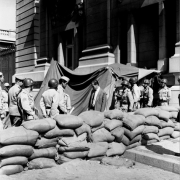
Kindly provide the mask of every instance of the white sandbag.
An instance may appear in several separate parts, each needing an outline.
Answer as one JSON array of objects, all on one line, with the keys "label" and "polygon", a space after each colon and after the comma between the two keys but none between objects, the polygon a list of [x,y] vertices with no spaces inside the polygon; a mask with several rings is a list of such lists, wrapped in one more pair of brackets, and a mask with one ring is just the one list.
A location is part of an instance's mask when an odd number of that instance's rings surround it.
[{"label": "white sandbag", "polygon": [[160,137],[159,136],[160,141],[170,139],[170,135],[165,135]]},{"label": "white sandbag", "polygon": [[88,155],[88,151],[75,151],[73,152],[64,152],[63,155],[68,158],[73,159],[80,158],[84,158]]},{"label": "white sandbag", "polygon": [[158,128],[162,128],[161,125],[161,123],[159,119],[155,116],[149,116],[145,118],[145,125],[152,126],[157,126]]},{"label": "white sandbag", "polygon": [[142,134],[152,133],[156,133],[156,135],[159,131],[159,128],[156,126],[145,126],[145,127]]},{"label": "white sandbag", "polygon": [[22,172],[23,170],[23,166],[19,165],[9,165],[5,166],[1,168],[0,169],[0,175],[11,175]]},{"label": "white sandbag", "polygon": [[91,134],[91,129],[89,125],[85,123],[83,123],[83,125],[76,129],[75,130],[76,134],[79,135],[83,134],[84,133]]},{"label": "white sandbag", "polygon": [[115,141],[121,143],[124,133],[124,128],[122,127],[119,127],[115,128],[115,129],[111,131],[111,134],[115,137]]},{"label": "white sandbag", "polygon": [[130,144],[127,148],[127,150],[130,149],[137,147],[141,145],[141,142],[137,142]]},{"label": "white sandbag", "polygon": [[156,140],[160,141],[159,136],[157,134],[153,133],[148,133],[143,135],[143,139],[148,140],[156,139]]},{"label": "white sandbag", "polygon": [[176,131],[180,131],[180,123],[176,122],[178,123],[175,123],[175,127],[174,130]]},{"label": "white sandbag", "polygon": [[107,130],[111,131],[117,127],[121,126],[122,128],[123,122],[119,120],[112,119],[110,122],[106,122],[104,126]]},{"label": "white sandbag", "polygon": [[137,142],[140,142],[142,138],[142,135],[140,134],[138,135],[131,140],[129,144],[131,144],[129,145],[133,144]]},{"label": "white sandbag", "polygon": [[45,137],[40,137],[37,141],[35,145],[36,148],[41,149],[39,148],[44,148],[55,147],[56,146],[58,142],[58,138],[49,139],[43,138]]},{"label": "white sandbag", "polygon": [[28,157],[32,155],[33,151],[33,147],[29,145],[7,145],[9,146],[5,146],[1,148],[0,149],[0,157],[8,157],[19,156],[23,156]]},{"label": "white sandbag", "polygon": [[15,157],[1,158],[0,161],[0,167],[1,167],[9,165],[22,165],[23,166],[27,164],[28,160],[26,157],[22,156],[13,156]]},{"label": "white sandbag", "polygon": [[174,128],[170,127],[166,127],[162,129],[159,129],[158,137],[159,135],[159,137],[167,135],[171,135],[174,131]]},{"label": "white sandbag", "polygon": [[124,114],[121,110],[115,109],[113,110],[109,110],[104,112],[104,117],[109,119],[113,119],[122,120],[124,116]]},{"label": "white sandbag", "polygon": [[157,116],[158,118],[158,114],[159,114],[157,109],[153,108],[141,108],[139,109],[138,109],[134,112],[135,116],[136,114],[139,115],[143,115],[144,117],[153,116]]},{"label": "white sandbag", "polygon": [[130,139],[125,135],[123,135],[121,142],[126,146],[128,146],[130,143]]},{"label": "white sandbag", "polygon": [[35,131],[31,130],[28,130],[21,126],[19,127],[12,127],[4,130],[0,132],[0,144],[4,145],[21,144],[30,145],[34,145],[36,142],[39,135],[39,133]]},{"label": "white sandbag", "polygon": [[122,143],[119,143],[113,142],[109,144],[109,148],[106,153],[107,156],[110,157],[108,156],[120,155],[124,154],[125,150],[126,150],[126,146]]},{"label": "white sandbag", "polygon": [[100,126],[103,122],[104,118],[104,113],[97,111],[86,111],[82,113],[78,116],[81,117],[83,119],[83,123],[84,122],[90,126],[92,127],[96,127]]},{"label": "white sandbag", "polygon": [[158,108],[159,108],[166,111],[173,112],[178,112],[179,110],[179,108],[172,106],[158,106]]},{"label": "white sandbag", "polygon": [[82,126],[83,122],[83,119],[81,117],[72,115],[58,115],[53,118],[56,120],[58,126],[64,128],[71,129],[75,129],[81,126]]},{"label": "white sandbag", "polygon": [[174,131],[171,135],[172,138],[176,138],[180,137],[180,131]]},{"label": "white sandbag", "polygon": [[35,120],[27,121],[23,122],[22,125],[25,128],[29,130],[33,130],[38,132],[40,134],[44,133],[51,130],[51,129],[55,128],[56,124],[56,121],[50,118],[45,118],[43,119]]},{"label": "white sandbag", "polygon": [[159,110],[158,113],[159,111],[159,116],[158,114],[159,119],[161,119],[167,122],[171,116],[170,112],[163,110]]},{"label": "white sandbag", "polygon": [[141,143],[141,145],[149,145],[155,143],[160,141],[156,139],[147,140],[142,138]]},{"label": "white sandbag", "polygon": [[178,112],[170,112],[171,116],[171,118],[176,119],[177,119],[178,115]]},{"label": "white sandbag", "polygon": [[175,125],[170,119],[166,122],[162,120],[161,121],[161,126],[162,128],[169,127],[175,128]]}]

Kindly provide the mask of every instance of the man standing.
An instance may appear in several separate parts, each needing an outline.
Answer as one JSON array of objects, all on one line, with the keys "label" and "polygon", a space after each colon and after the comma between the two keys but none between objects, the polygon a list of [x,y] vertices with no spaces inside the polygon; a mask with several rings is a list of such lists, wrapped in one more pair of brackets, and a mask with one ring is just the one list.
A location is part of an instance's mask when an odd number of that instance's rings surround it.
[{"label": "man standing", "polygon": [[24,79],[23,83],[24,89],[19,93],[18,98],[18,105],[22,119],[22,120],[27,121],[31,120],[40,119],[36,116],[35,111],[34,102],[34,98],[31,93],[33,89],[33,85],[34,83],[32,79],[28,78],[26,79]]},{"label": "man standing", "polygon": [[124,80],[121,85],[122,85],[122,89],[123,89],[120,95],[120,106],[122,111],[125,112],[132,112],[133,110],[133,105],[134,103],[132,93],[129,88],[129,82],[126,80]]},{"label": "man standing", "polygon": [[92,86],[93,90],[92,89],[89,102],[88,109],[89,110],[93,110],[97,111],[104,112],[105,108],[106,108],[106,104],[107,100],[106,93],[100,88],[99,84],[100,83],[96,80],[92,82]]},{"label": "man standing", "polygon": [[151,87],[150,86],[149,87],[150,83],[148,79],[145,79],[143,85],[144,88],[141,93],[142,93],[141,96],[142,107],[151,107],[152,106],[153,98],[153,91]]},{"label": "man standing", "polygon": [[55,79],[50,79],[48,83],[49,89],[45,91],[42,95],[40,102],[40,107],[44,118],[49,117],[53,118],[58,114],[59,114],[58,106],[59,102],[59,93],[57,91],[58,85],[58,81]]},{"label": "man standing", "polygon": [[10,87],[9,83],[4,83],[4,92],[5,90],[8,94],[8,92],[10,88]]},{"label": "man standing", "polygon": [[130,78],[129,82],[131,85],[131,90],[133,98],[134,103],[133,108],[135,110],[139,108],[140,108],[140,96],[141,94],[140,89],[137,85],[136,82],[137,84],[137,79],[135,78]]},{"label": "man standing", "polygon": [[71,104],[66,104],[71,102],[70,99],[69,95],[68,98],[66,92],[65,94],[65,89],[67,85],[70,80],[68,77],[64,76],[62,76],[59,80],[58,90],[57,91],[59,94],[59,104],[60,114],[66,114],[70,113],[71,108]]},{"label": "man standing", "polygon": [[20,113],[18,109],[17,102],[17,97],[20,92],[22,89],[23,83],[23,79],[19,78],[15,78],[15,85],[10,88],[8,93],[9,105],[9,112],[11,124],[13,126],[19,126],[21,124],[22,120]]},{"label": "man standing", "polygon": [[161,79],[160,84],[160,88],[158,92],[158,105],[161,106],[168,106],[169,104],[169,103],[171,96],[171,90],[166,86],[167,84],[167,79]]}]

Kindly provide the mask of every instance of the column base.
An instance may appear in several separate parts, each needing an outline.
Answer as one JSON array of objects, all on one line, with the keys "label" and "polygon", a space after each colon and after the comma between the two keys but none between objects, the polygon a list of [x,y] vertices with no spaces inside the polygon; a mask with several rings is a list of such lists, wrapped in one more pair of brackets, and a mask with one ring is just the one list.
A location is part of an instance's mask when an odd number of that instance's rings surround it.
[{"label": "column base", "polygon": [[158,60],[157,65],[157,69],[161,71],[166,72],[168,69],[168,60],[169,59],[166,58]]},{"label": "column base", "polygon": [[176,72],[180,72],[180,54],[175,54],[174,56],[169,59],[169,72],[171,73]]},{"label": "column base", "polygon": [[115,58],[114,54],[109,52],[110,48],[110,46],[106,45],[102,45],[104,46],[95,47],[84,50],[83,53],[85,54],[84,57],[80,58],[79,61],[79,66],[74,71],[80,74],[87,74],[95,71],[100,68],[105,67],[111,64],[115,63]]}]

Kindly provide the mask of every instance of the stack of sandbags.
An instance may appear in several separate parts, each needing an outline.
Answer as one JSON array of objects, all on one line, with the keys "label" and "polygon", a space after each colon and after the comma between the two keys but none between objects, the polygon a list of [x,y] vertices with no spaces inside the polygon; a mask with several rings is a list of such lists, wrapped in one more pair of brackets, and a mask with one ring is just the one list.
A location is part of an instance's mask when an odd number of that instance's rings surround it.
[{"label": "stack of sandbags", "polygon": [[127,149],[130,149],[139,146],[142,138],[142,133],[145,127],[144,125],[145,123],[145,117],[141,115],[129,114],[123,118],[124,135],[122,139],[122,143],[127,146]]},{"label": "stack of sandbags", "polygon": [[0,132],[0,143],[2,146],[0,149],[0,160],[1,158],[0,165],[0,174],[9,175],[23,171],[23,170],[26,165],[28,161],[28,159],[33,153],[33,147],[36,143],[39,133],[36,131],[32,130],[28,130],[21,126],[22,127],[14,127],[4,130]]},{"label": "stack of sandbags", "polygon": [[27,121],[22,124],[22,126],[28,130],[32,130],[38,132],[39,134],[39,136],[34,146],[32,155],[28,158],[29,162],[27,163],[28,169],[36,169],[47,168],[55,166],[56,164],[54,159],[57,152],[56,147],[58,139],[58,136],[56,136],[57,134],[50,133],[56,128],[56,121],[50,118],[46,118],[44,119]]},{"label": "stack of sandbags", "polygon": [[180,137],[180,123],[178,122],[175,123],[174,131],[171,135],[172,138],[176,138]]}]

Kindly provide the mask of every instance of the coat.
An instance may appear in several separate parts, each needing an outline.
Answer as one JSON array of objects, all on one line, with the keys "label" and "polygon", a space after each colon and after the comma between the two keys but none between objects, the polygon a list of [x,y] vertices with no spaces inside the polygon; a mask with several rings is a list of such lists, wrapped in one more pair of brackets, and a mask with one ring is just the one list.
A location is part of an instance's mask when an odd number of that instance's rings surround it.
[{"label": "coat", "polygon": [[[107,100],[106,93],[101,89],[100,89],[97,95],[95,103],[94,110],[97,111],[103,112],[105,109]],[[94,91],[91,91],[91,93],[89,101],[88,110],[93,109],[91,108],[92,106],[91,101],[92,103],[92,98]]]}]

